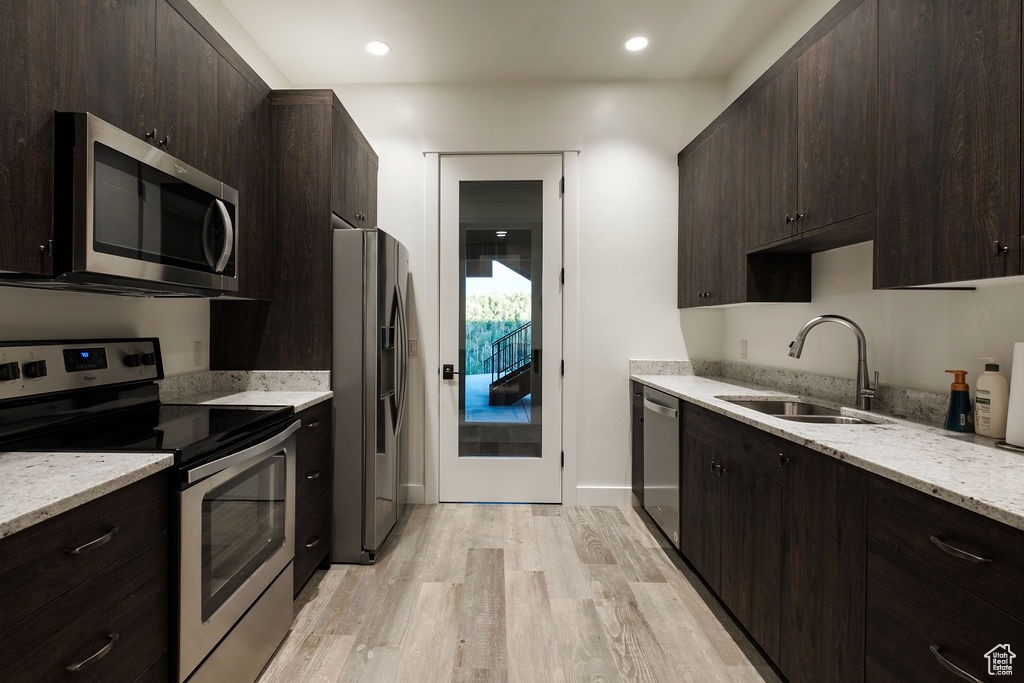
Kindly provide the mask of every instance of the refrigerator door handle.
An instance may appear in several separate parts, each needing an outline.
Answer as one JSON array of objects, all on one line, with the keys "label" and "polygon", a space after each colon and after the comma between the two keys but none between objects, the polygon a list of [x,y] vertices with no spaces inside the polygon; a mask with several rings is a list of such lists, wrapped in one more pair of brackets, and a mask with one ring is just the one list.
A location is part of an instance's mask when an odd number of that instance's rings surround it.
[{"label": "refrigerator door handle", "polygon": [[401,343],[401,354],[396,354],[399,367],[399,400],[398,415],[396,421],[395,431],[396,435],[401,429],[405,418],[408,388],[408,328],[404,303],[404,294],[400,285],[396,283],[395,291],[398,310],[399,332]]}]

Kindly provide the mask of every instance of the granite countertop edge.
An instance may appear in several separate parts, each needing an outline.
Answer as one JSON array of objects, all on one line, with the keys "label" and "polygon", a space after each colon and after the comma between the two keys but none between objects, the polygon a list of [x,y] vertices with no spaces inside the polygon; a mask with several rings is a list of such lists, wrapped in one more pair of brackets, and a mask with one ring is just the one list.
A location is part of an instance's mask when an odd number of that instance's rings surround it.
[{"label": "granite countertop edge", "polygon": [[9,490],[0,490],[0,535],[1,539],[103,496],[172,466],[175,458],[169,453],[80,453],[12,452],[0,454],[0,479]]},{"label": "granite countertop edge", "polygon": [[179,404],[208,405],[271,405],[292,406],[296,413],[331,399],[333,395],[333,391],[274,391],[246,390],[244,391],[215,391],[196,394],[175,399],[173,403]]},{"label": "granite countertop edge", "polygon": [[716,396],[744,397],[793,396],[788,392],[739,384],[727,379],[685,375],[629,374],[632,380],[876,474],[1024,531],[1024,456],[995,448],[995,440],[973,435],[957,435],[940,429],[879,413],[860,411],[810,397],[811,402],[839,407],[843,413],[881,422],[873,425],[823,425],[786,421],[733,404]]}]

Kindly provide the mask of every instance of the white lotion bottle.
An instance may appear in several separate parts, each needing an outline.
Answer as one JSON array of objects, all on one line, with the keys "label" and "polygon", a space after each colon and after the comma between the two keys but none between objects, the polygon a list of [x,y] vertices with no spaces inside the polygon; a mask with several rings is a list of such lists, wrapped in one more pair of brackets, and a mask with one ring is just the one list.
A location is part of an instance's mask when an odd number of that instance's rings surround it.
[{"label": "white lotion bottle", "polygon": [[975,432],[983,436],[999,439],[1005,438],[1006,433],[1009,387],[1006,378],[1000,373],[996,358],[990,357],[982,357],[985,364],[985,371],[979,377],[975,384],[976,391],[975,408]]}]

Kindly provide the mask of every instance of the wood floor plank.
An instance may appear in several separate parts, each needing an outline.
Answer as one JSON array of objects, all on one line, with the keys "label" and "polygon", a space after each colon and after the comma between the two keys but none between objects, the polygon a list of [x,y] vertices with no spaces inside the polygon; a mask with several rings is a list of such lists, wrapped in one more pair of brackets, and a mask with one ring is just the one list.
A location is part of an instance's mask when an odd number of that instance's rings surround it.
[{"label": "wood floor plank", "polygon": [[586,565],[611,565],[618,564],[615,556],[605,543],[605,537],[595,525],[596,519],[591,512],[594,508],[578,507],[573,506],[564,508],[563,514],[575,548],[581,562]]},{"label": "wood floor plank", "polygon": [[562,598],[551,600],[551,607],[559,638],[559,644],[562,652],[563,672],[566,681],[576,682],[607,681],[615,681],[619,679],[616,663],[593,601],[588,599],[583,600]]},{"label": "wood floor plank", "polygon": [[454,670],[457,647],[457,632],[450,626],[457,622],[462,600],[462,585],[453,583],[423,583],[411,616],[410,624],[400,648],[400,656],[396,676],[398,681],[444,681],[450,679]]},{"label": "wood floor plank", "polygon": [[502,549],[482,548],[470,548],[467,555],[466,575],[457,622],[457,640],[454,673],[455,680],[478,680],[482,674],[488,681],[507,681],[507,661],[504,558]]},{"label": "wood floor plank", "polygon": [[606,545],[613,553],[618,564],[622,566],[631,581],[642,582],[665,582],[666,578],[651,562],[652,554],[659,551],[648,549],[639,541],[640,537],[626,521],[622,509],[615,507],[592,507],[589,512],[593,515],[595,525],[601,533]]},{"label": "wood floor plank", "polygon": [[589,588],[569,533],[562,517],[539,516],[534,519],[535,528],[549,594],[551,598],[570,598],[583,599],[591,597]]},{"label": "wood floor plank", "polygon": [[512,505],[504,507],[503,514],[504,546],[506,571],[542,571],[543,569],[532,512],[529,505]]},{"label": "wood floor plank", "polygon": [[296,681],[324,683],[336,681],[352,648],[354,638],[350,636],[330,636],[290,632],[280,647],[276,655],[258,679],[258,683],[292,683]]},{"label": "wood floor plank", "polygon": [[506,607],[508,662],[509,680],[515,683],[534,683],[540,681],[559,683],[565,680],[557,630],[543,573],[539,571],[506,571]]},{"label": "wood floor plank", "polygon": [[562,512],[562,505],[540,504],[533,504],[531,507],[532,514],[535,516],[561,516]]},{"label": "wood floor plank", "polygon": [[635,601],[625,600],[595,600],[595,607],[607,636],[621,680],[628,681],[659,683],[678,679],[678,675],[670,657],[665,653]]}]

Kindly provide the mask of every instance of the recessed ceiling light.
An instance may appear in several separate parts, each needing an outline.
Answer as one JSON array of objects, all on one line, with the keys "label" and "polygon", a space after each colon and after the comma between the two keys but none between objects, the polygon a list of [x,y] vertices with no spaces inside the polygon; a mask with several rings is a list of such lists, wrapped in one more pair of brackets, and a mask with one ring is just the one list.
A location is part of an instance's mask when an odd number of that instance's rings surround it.
[{"label": "recessed ceiling light", "polygon": [[382,56],[388,54],[390,50],[390,46],[386,43],[381,41],[371,41],[366,46],[366,50],[370,53],[377,56]]},{"label": "recessed ceiling light", "polygon": [[635,36],[626,41],[625,48],[630,51],[635,52],[645,49],[649,45],[649,40],[644,36]]}]

